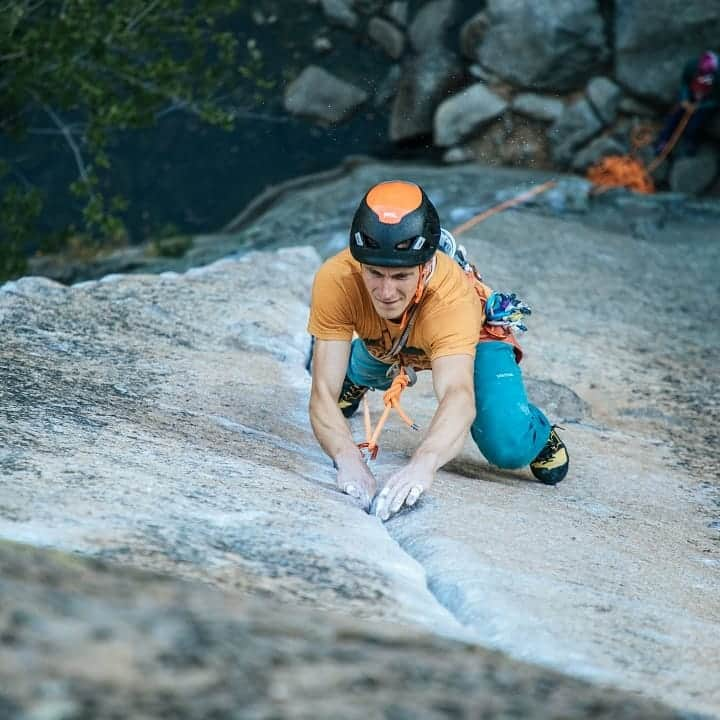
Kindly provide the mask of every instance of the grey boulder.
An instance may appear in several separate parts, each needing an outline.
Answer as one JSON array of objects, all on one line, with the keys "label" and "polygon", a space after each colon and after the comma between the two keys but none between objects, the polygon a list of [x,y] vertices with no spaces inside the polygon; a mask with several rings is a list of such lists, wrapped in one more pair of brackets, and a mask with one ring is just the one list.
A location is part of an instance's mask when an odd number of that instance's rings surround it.
[{"label": "grey boulder", "polygon": [[389,135],[392,142],[400,142],[432,133],[433,128],[433,118],[436,107],[461,84],[463,76],[462,66],[455,55],[441,48],[437,48],[412,59],[404,65],[397,93],[394,100],[391,112]]},{"label": "grey boulder", "polygon": [[321,0],[321,5],[324,13],[330,23],[336,25],[350,29],[354,29],[357,25],[358,21],[358,17],[353,8],[353,0]]},{"label": "grey boulder", "polygon": [[419,53],[423,53],[432,48],[442,45],[445,33],[448,28],[453,21],[456,9],[455,0],[432,0],[421,8],[412,22],[408,30],[410,42],[414,50]]},{"label": "grey boulder", "polygon": [[605,157],[615,155],[623,155],[627,153],[628,148],[615,138],[608,136],[601,136],[594,140],[576,154],[572,161],[572,169],[578,172],[582,172]]},{"label": "grey boulder", "polygon": [[535,119],[543,121],[556,121],[563,113],[565,106],[562,100],[554,97],[532,93],[520,93],[513,99],[511,107],[514,112]]},{"label": "grey boulder", "polygon": [[374,107],[382,107],[388,104],[397,93],[402,74],[402,71],[399,64],[393,64],[390,68],[385,76],[378,85],[375,94],[373,101]]},{"label": "grey boulder", "polygon": [[586,96],[599,116],[607,126],[612,124],[616,118],[622,96],[622,91],[620,87],[607,77],[596,77],[591,80],[586,89]]},{"label": "grey boulder", "polygon": [[462,55],[470,60],[475,60],[478,56],[479,49],[488,26],[488,18],[485,12],[479,12],[464,23],[461,28],[460,33],[460,48]]},{"label": "grey boulder", "polygon": [[703,148],[697,155],[680,157],[673,162],[669,175],[669,184],[672,191],[685,193],[691,195],[698,194],[708,188],[718,173],[718,159],[716,153],[711,148]]},{"label": "grey boulder", "polygon": [[287,86],[284,96],[284,106],[287,111],[295,115],[309,117],[326,124],[339,123],[348,117],[368,99],[367,93],[353,85],[341,80],[320,67],[311,65],[304,69],[300,75]]},{"label": "grey boulder", "polygon": [[569,165],[577,149],[602,130],[603,124],[586,98],[582,98],[571,105],[567,107],[558,120],[548,129],[548,135],[551,145],[551,150],[554,161],[562,165]]},{"label": "grey boulder", "polygon": [[397,59],[402,55],[405,44],[405,38],[402,32],[390,22],[381,18],[374,17],[370,20],[368,26],[368,35],[390,58]]},{"label": "grey boulder", "polygon": [[602,20],[594,0],[489,0],[487,10],[490,25],[479,51],[479,61],[501,77],[519,87],[537,89],[569,90],[583,84],[592,69],[605,60],[608,54]]},{"label": "grey boulder", "polygon": [[487,88],[484,83],[476,83],[444,101],[439,105],[434,118],[434,143],[441,147],[449,147],[472,135],[478,129],[503,113],[507,107],[507,102]]},{"label": "grey boulder", "polygon": [[403,27],[406,26],[408,17],[408,4],[407,0],[394,0],[396,1],[390,2],[386,10],[387,17],[389,18],[398,25]]}]

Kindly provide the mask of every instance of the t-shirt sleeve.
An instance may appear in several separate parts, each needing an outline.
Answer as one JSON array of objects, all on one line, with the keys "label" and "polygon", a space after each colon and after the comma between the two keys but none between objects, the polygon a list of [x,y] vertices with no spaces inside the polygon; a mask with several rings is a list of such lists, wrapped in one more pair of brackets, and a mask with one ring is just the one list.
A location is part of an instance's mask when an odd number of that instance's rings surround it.
[{"label": "t-shirt sleeve", "polygon": [[318,271],[314,279],[311,297],[310,314],[307,329],[309,333],[321,340],[352,340],[354,326],[350,313],[351,304],[340,278],[326,262]]}]

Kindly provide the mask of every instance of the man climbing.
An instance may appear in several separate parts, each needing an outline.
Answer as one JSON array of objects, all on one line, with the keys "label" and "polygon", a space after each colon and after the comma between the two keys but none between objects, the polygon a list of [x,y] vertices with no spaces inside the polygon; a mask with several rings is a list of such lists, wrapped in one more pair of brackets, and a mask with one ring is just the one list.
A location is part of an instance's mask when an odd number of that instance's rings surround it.
[{"label": "man climbing", "polygon": [[[438,251],[442,236],[451,237],[441,227],[436,209],[418,184],[391,180],[372,187],[363,198],[351,222],[350,247],[324,262],[314,280],[308,330],[315,338],[309,411],[314,434],[337,470],[337,486],[384,520],[405,505],[412,506],[431,486],[437,470],[459,453],[469,430],[481,453],[492,463],[507,470],[529,465],[533,474],[544,484],[555,485],[566,476],[569,461],[566,448],[542,412],[528,402],[518,364],[522,353],[511,331],[528,308],[513,296],[492,293],[467,261]],[[405,467],[392,475],[380,490],[345,420],[357,410],[364,393],[371,388],[400,392],[417,370],[430,369],[438,405],[425,437]]]},{"label": "man climbing", "polygon": [[718,55],[711,51],[705,51],[696,59],[688,61],[683,70],[678,101],[668,116],[662,129],[654,145],[654,149],[657,155],[663,151],[679,124],[688,113],[690,114],[682,134],[684,147],[688,154],[694,154],[697,149],[699,131],[706,125],[712,114],[720,104],[720,79],[718,71]]}]

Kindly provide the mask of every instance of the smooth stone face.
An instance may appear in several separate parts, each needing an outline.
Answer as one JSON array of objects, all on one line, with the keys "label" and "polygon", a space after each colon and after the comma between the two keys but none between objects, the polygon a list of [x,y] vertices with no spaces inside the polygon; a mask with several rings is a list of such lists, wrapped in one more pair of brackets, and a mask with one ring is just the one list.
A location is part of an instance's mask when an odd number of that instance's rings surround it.
[{"label": "smooth stone face", "polygon": [[408,14],[408,4],[407,0],[395,0],[388,4],[386,12],[388,17],[399,26],[403,27],[407,24]]},{"label": "smooth stone face", "polygon": [[578,172],[584,172],[589,166],[593,165],[606,156],[621,155],[625,155],[628,151],[628,146],[619,142],[616,138],[601,136],[590,143],[576,154],[572,161],[572,168]]},{"label": "smooth stone face", "polygon": [[432,133],[434,112],[438,104],[462,83],[462,67],[455,55],[441,49],[436,49],[409,60],[403,66],[398,90],[392,106],[389,132],[390,140],[394,142],[409,140],[416,137]]},{"label": "smooth stone face", "polygon": [[533,93],[520,93],[513,98],[511,107],[514,112],[536,119],[544,121],[555,121],[562,115],[565,105],[561,99]]},{"label": "smooth stone face", "polygon": [[691,195],[699,194],[709,186],[718,174],[718,156],[711,150],[706,148],[701,150],[694,156],[686,156],[675,159],[672,163],[669,176],[670,188],[675,192],[682,192]]},{"label": "smooth stone face", "polygon": [[368,33],[371,39],[377,43],[390,58],[397,59],[402,55],[405,44],[405,38],[402,32],[396,28],[393,24],[381,18],[372,18],[369,23],[368,28]]},{"label": "smooth stone face", "polygon": [[586,96],[597,113],[606,125],[610,125],[615,121],[622,96],[622,91],[620,87],[607,77],[597,77],[592,79],[586,89]]},{"label": "smooth stone face", "polygon": [[431,0],[421,6],[417,14],[411,23],[408,29],[409,40],[414,50],[418,53],[424,53],[431,49],[442,45],[446,30],[452,22],[456,11],[456,0]]},{"label": "smooth stone face", "polygon": [[488,89],[484,83],[478,83],[463,90],[444,101],[437,109],[434,120],[434,143],[441,147],[449,147],[466,138],[485,124],[502,114],[507,107],[507,102]]},{"label": "smooth stone face", "polygon": [[341,122],[368,99],[367,93],[351,84],[343,81],[317,66],[309,66],[285,89],[284,102],[285,109],[292,114],[308,117],[327,124]]},{"label": "smooth stone face", "polygon": [[62,720],[83,715],[92,706],[92,717],[169,717],[199,718],[265,717],[344,718],[355,720],[387,716],[387,708],[402,706],[406,717],[427,717],[427,707],[452,708],[453,714],[517,714],[542,720],[579,715],[584,705],[593,705],[597,720],[670,720],[678,716],[666,706],[506,658],[499,653],[423,633],[407,626],[364,622],[356,618],[213,590],[202,583],[175,582],[171,578],[0,541],[0,570],[3,580],[3,602],[0,608],[0,621],[4,629],[0,657],[3,719]]},{"label": "smooth stone face", "polygon": [[462,55],[470,61],[476,60],[478,56],[478,51],[485,33],[487,30],[489,21],[485,12],[479,12],[463,24],[460,31],[459,42]]},{"label": "smooth stone face", "polygon": [[562,165],[569,164],[576,150],[602,130],[602,122],[585,97],[566,107],[563,113],[547,132],[551,143],[553,158],[556,162]]},{"label": "smooth stone face", "polygon": [[580,86],[591,73],[608,55],[602,20],[594,0],[489,0],[487,7],[489,26],[479,50],[478,58],[482,64],[509,82],[521,88],[536,89],[569,90]]},{"label": "smooth stone face", "polygon": [[349,29],[354,29],[358,23],[358,17],[353,8],[353,0],[319,0],[324,13],[330,23]]}]

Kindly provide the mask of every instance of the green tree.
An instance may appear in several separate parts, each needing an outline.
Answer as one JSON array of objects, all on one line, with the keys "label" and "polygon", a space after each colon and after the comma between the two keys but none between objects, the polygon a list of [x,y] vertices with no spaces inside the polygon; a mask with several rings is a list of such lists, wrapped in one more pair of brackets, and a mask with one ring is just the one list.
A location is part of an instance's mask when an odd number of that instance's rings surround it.
[{"label": "green tree", "polygon": [[[124,201],[103,191],[102,175],[111,171],[108,144],[114,132],[152,126],[161,115],[178,108],[196,115],[206,122],[232,128],[234,111],[221,101],[233,93],[241,79],[257,74],[257,55],[248,54],[239,62],[239,44],[227,23],[243,4],[238,0],[0,0],[0,134],[12,140],[22,140],[32,122],[41,116],[66,143],[76,166],[77,176],[70,189],[84,207],[80,230],[90,238],[116,236],[123,231],[119,217]],[[43,189],[30,186],[20,168],[7,161],[0,166],[0,279],[22,273],[24,243],[36,237],[33,227],[42,208]]]}]

